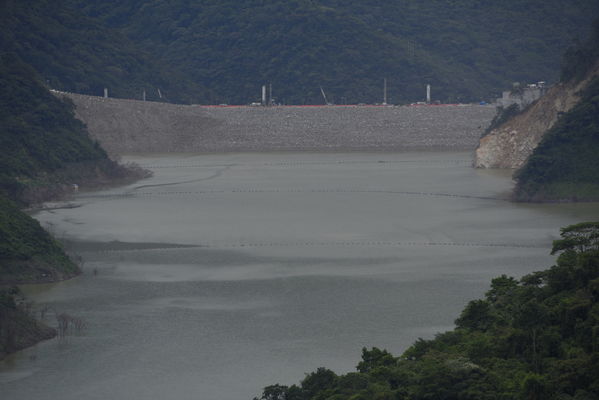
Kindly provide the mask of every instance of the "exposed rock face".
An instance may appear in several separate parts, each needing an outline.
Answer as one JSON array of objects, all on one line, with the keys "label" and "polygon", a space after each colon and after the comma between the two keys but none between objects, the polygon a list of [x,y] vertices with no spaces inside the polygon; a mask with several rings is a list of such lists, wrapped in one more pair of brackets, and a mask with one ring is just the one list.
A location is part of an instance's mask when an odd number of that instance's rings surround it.
[{"label": "exposed rock face", "polygon": [[377,107],[360,106],[336,107],[211,107],[181,105],[66,94],[76,105],[76,116],[86,124],[91,135],[110,153],[172,152],[317,151],[385,151],[433,149],[438,150],[471,150],[475,148],[482,132],[496,113],[494,107],[477,105]]},{"label": "exposed rock face", "polygon": [[581,81],[574,83],[561,83],[549,89],[547,93],[523,112],[517,115],[498,127],[482,138],[476,151],[475,168],[499,168],[516,169],[521,167],[539,143],[544,135],[555,123],[561,113],[569,111],[580,99],[578,92],[584,88],[593,76],[599,73],[599,64]]}]

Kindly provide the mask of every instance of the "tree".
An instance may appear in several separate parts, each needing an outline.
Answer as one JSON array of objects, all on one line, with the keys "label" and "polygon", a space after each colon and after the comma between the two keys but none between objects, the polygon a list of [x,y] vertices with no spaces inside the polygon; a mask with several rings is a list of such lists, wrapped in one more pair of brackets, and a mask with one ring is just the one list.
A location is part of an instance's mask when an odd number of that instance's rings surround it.
[{"label": "tree", "polygon": [[459,317],[455,322],[459,328],[466,328],[474,330],[486,331],[491,325],[493,321],[493,318],[491,314],[491,308],[490,303],[486,300],[473,300],[475,301],[470,301]]},{"label": "tree", "polygon": [[311,398],[317,393],[324,390],[333,388],[337,380],[337,375],[333,371],[323,367],[319,367],[316,372],[313,372],[307,375],[301,383],[301,387],[304,393],[307,398]]},{"label": "tree", "polygon": [[385,350],[381,350],[375,347],[374,347],[369,351],[364,347],[362,350],[362,360],[357,366],[357,370],[362,373],[366,373],[371,371],[377,367],[382,366],[390,366],[395,364],[396,360],[390,353]]},{"label": "tree", "polygon": [[288,387],[283,385],[275,384],[276,385],[271,385],[264,388],[262,396],[259,398],[254,397],[254,400],[286,400],[287,398]]},{"label": "tree", "polygon": [[529,373],[526,377],[523,382],[522,387],[522,392],[525,399],[530,400],[540,400],[545,398],[546,390],[545,391],[546,383],[543,376],[533,373]]},{"label": "tree", "polygon": [[599,222],[584,222],[577,224],[571,225],[561,229],[562,240],[554,240],[551,255],[561,251],[574,250],[578,252],[583,252],[587,250],[599,250]]}]

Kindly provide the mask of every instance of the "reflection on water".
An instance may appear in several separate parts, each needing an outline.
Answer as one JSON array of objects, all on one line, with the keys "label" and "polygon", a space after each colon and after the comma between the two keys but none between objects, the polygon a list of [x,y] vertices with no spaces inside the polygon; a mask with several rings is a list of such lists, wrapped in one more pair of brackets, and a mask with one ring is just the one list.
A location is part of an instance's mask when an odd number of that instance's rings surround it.
[{"label": "reflection on water", "polygon": [[353,370],[363,346],[380,346],[398,354],[419,337],[429,337],[449,328],[466,302],[483,294],[491,278],[504,273],[517,276],[550,266],[549,246],[563,225],[597,218],[598,205],[520,205],[505,200],[511,186],[509,173],[471,170],[469,153],[347,154],[255,154],[138,156],[129,158],[154,170],[154,177],[127,187],[81,195],[75,200],[81,207],[38,213],[37,218],[52,229],[85,258],[84,275],[68,282],[26,288],[36,303],[86,319],[86,332],[63,341],[51,340],[0,362],[0,389],[6,399],[250,399],[269,383],[295,384],[305,373],[323,365],[341,372]]}]

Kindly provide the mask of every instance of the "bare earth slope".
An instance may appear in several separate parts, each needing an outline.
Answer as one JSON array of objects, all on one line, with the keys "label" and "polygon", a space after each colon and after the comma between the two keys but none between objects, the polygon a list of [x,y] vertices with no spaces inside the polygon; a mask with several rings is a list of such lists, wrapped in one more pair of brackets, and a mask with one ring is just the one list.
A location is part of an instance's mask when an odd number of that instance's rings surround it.
[{"label": "bare earth slope", "polygon": [[357,106],[287,107],[216,107],[190,106],[86,96],[68,93],[64,94],[76,104],[76,116],[86,124],[91,135],[110,153],[181,152],[286,151],[388,151],[413,149],[466,150],[474,149],[481,134],[495,114],[494,107],[477,105],[443,106],[382,107]]},{"label": "bare earth slope", "polygon": [[521,167],[539,143],[544,135],[556,122],[560,114],[569,111],[580,99],[578,92],[588,84],[592,77],[599,74],[599,64],[584,79],[578,82],[561,83],[553,87],[540,99],[520,114],[512,118],[492,131],[480,140],[480,143],[476,151],[475,167],[482,168],[507,168],[516,169]]}]

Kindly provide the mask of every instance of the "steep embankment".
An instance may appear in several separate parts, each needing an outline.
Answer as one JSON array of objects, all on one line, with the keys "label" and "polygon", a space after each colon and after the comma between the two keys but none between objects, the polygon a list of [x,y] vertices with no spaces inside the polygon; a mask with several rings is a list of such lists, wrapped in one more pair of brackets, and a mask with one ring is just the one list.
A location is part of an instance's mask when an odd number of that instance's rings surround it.
[{"label": "steep embankment", "polygon": [[599,75],[599,64],[592,68],[582,80],[572,80],[558,84],[550,89],[547,94],[521,113],[494,129],[488,134],[480,139],[480,143],[476,151],[475,166],[479,168],[509,168],[514,169],[522,167],[535,148],[536,148],[547,131],[554,126],[560,116],[573,108],[581,100],[580,91],[587,87],[593,78]]},{"label": "steep embankment", "polygon": [[514,199],[518,201],[599,201],[599,109],[599,19],[593,23],[593,30],[588,40],[571,48],[566,52],[561,73],[561,83],[542,98],[522,113],[513,117],[482,138],[477,152],[476,167],[520,168],[514,176],[516,183]]},{"label": "steep embankment", "polygon": [[0,195],[0,285],[58,281],[75,276],[80,272],[78,267],[64,252],[62,248],[40,225],[38,221],[21,212],[16,205]]},{"label": "steep embankment", "polygon": [[599,201],[599,75],[581,93],[581,101],[562,117],[546,134],[539,145],[533,152],[523,167],[514,175],[517,183],[514,192],[514,198],[519,201]]},{"label": "steep embankment", "polygon": [[76,116],[86,124],[91,135],[110,153],[153,152],[217,152],[250,151],[386,151],[413,149],[471,150],[475,146],[481,133],[495,114],[494,108],[489,106],[478,106],[359,107],[212,107],[190,106],[95,97],[72,94],[63,94],[76,104]]}]

